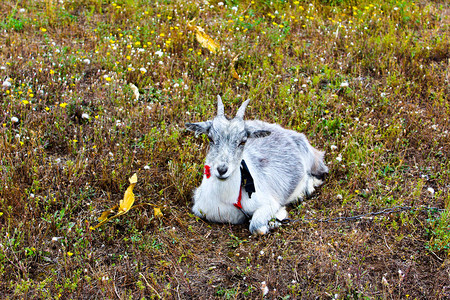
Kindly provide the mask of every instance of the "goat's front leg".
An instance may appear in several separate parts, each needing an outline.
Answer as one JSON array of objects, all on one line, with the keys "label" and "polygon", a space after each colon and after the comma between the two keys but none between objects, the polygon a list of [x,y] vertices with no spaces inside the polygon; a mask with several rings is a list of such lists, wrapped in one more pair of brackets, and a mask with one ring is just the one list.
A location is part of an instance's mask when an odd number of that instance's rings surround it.
[{"label": "goat's front leg", "polygon": [[278,220],[282,220],[288,217],[287,211],[284,206],[280,206],[280,204],[274,201],[270,201],[272,203],[264,205],[257,209],[255,211],[250,222],[250,230],[252,234],[264,234],[268,233],[271,228],[277,227],[281,224],[277,221],[269,222],[274,218]]}]

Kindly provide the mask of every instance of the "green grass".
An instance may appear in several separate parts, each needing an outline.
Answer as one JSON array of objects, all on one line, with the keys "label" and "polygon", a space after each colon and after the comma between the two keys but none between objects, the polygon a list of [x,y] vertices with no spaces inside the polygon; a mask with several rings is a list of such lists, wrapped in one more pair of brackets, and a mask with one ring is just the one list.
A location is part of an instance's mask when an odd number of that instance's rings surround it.
[{"label": "green grass", "polygon": [[[262,281],[270,288],[266,298],[294,299],[301,298],[448,298],[449,246],[449,194],[450,38],[450,5],[445,1],[284,1],[206,1],[116,1],[6,1],[0,3],[0,155],[0,291],[1,298],[131,298],[192,298],[263,298]],[[192,190],[200,184],[207,139],[195,137],[184,130],[184,122],[204,120],[215,116],[216,94],[222,95],[229,116],[246,98],[252,98],[246,117],[272,122],[305,133],[314,146],[325,151],[331,174],[323,186],[311,199],[288,208],[292,219],[321,218],[357,215],[399,205],[446,208],[444,212],[428,211],[403,212],[354,223],[327,224],[300,222],[285,226],[264,237],[250,237],[247,225],[212,224],[199,219],[190,213]],[[128,178],[137,171],[139,180],[134,190],[137,203],[149,202],[162,209],[163,217],[155,217],[152,206],[139,207],[91,232],[102,212],[118,203],[128,185]],[[221,45],[221,53],[213,54],[199,44],[186,24],[192,20]],[[130,83],[139,88],[139,100],[135,98]],[[232,77],[231,64],[239,75],[239,80]]]}]

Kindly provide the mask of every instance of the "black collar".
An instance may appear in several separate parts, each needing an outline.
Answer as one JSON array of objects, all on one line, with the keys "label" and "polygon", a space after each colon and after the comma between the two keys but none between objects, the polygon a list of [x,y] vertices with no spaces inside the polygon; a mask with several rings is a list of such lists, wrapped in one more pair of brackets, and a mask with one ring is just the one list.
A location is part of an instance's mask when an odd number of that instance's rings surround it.
[{"label": "black collar", "polygon": [[253,179],[247,166],[244,160],[243,161],[242,159],[240,168],[241,174],[241,186],[244,187],[245,191],[248,193],[249,197],[250,198],[251,198],[251,194],[255,192],[255,188]]}]

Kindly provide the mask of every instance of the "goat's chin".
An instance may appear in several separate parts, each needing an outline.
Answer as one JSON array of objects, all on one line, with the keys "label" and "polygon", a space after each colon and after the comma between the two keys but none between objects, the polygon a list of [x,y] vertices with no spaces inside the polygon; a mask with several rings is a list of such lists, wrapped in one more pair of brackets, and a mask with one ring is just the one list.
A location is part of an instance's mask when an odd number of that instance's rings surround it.
[{"label": "goat's chin", "polygon": [[225,175],[225,176],[218,175],[218,177],[216,174],[217,179],[219,179],[221,181],[226,181],[229,177],[229,175]]}]

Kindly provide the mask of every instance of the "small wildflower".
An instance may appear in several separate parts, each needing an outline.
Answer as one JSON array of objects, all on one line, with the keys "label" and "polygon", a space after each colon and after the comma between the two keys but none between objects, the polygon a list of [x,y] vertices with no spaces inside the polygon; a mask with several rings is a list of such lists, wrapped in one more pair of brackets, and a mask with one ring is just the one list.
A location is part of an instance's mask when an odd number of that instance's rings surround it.
[{"label": "small wildflower", "polygon": [[46,32],[47,30],[47,29],[42,27],[39,29],[43,32]]},{"label": "small wildflower", "polygon": [[111,79],[108,75],[106,78],[105,76],[105,80],[109,82],[110,80],[111,82]]},{"label": "small wildflower", "polygon": [[9,81],[12,79],[8,78],[3,82],[2,86],[5,87],[10,87],[11,86],[11,82]]},{"label": "small wildflower", "polygon": [[22,100],[22,103],[25,105],[29,104],[29,101],[27,100]]},{"label": "small wildflower", "polygon": [[16,123],[20,120],[16,117],[12,117],[11,120],[11,122]]},{"label": "small wildflower", "polygon": [[264,297],[267,293],[268,295],[269,289],[265,281],[264,281],[262,282],[261,283],[261,289]]},{"label": "small wildflower", "polygon": [[65,101],[64,103],[60,103],[59,105],[60,107],[64,108],[68,105]]},{"label": "small wildflower", "polygon": [[69,257],[73,255],[73,253],[69,251],[68,253],[67,251],[67,254]]}]

